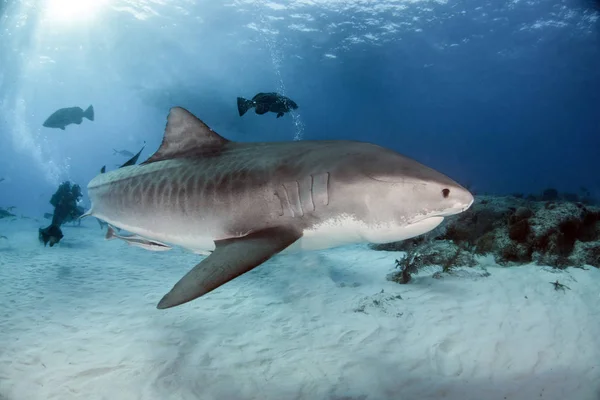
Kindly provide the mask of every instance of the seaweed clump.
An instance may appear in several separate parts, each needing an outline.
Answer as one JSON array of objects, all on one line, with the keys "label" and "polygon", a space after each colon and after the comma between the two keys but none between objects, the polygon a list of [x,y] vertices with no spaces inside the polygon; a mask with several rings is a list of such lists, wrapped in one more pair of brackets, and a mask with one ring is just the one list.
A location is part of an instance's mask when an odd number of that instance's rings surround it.
[{"label": "seaweed clump", "polygon": [[82,198],[82,194],[80,186],[76,184],[72,184],[68,180],[59,185],[58,190],[51,196],[50,203],[54,208],[51,224],[45,228],[40,228],[38,236],[39,240],[46,246],[48,244],[52,247],[59,242],[64,236],[60,227],[65,223],[74,221],[84,214],[84,209],[77,205]]},{"label": "seaweed clump", "polygon": [[[559,268],[589,264],[600,268],[596,255],[600,250],[600,210],[594,207],[564,200],[538,201],[519,199],[512,197],[491,198],[482,206],[492,208],[499,217],[492,231],[466,241],[460,236],[447,235],[459,229],[468,229],[465,218],[451,221],[449,225],[459,225],[459,228],[447,229],[447,233],[443,238],[467,245],[472,245],[478,254],[493,254],[497,262],[502,265],[511,265],[535,262],[540,265],[547,265]],[[465,212],[476,214],[484,213],[481,207]],[[555,194],[551,191],[542,197],[556,199]]]},{"label": "seaweed clump", "polygon": [[396,266],[400,270],[393,274],[389,279],[402,284],[410,282],[412,278],[412,274],[415,274],[424,267],[432,265],[437,265],[442,267],[442,272],[451,272],[454,267],[461,266],[473,267],[477,264],[474,255],[470,252],[452,243],[441,241],[431,241],[429,242],[423,242],[417,245],[407,248],[405,255],[399,260],[395,260]]}]

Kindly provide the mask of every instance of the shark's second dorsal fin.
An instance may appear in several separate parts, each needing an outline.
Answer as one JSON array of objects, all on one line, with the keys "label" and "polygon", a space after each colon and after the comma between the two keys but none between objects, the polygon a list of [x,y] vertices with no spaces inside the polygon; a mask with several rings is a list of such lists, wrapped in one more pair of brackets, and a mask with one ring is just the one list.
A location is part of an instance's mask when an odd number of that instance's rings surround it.
[{"label": "shark's second dorsal fin", "polygon": [[205,154],[213,154],[221,149],[222,146],[229,142],[211,129],[204,123],[184,108],[178,107],[174,107],[170,109],[168,117],[163,140],[159,149],[147,160],[141,164],[146,164],[159,161],[177,158],[182,158],[198,156]]}]

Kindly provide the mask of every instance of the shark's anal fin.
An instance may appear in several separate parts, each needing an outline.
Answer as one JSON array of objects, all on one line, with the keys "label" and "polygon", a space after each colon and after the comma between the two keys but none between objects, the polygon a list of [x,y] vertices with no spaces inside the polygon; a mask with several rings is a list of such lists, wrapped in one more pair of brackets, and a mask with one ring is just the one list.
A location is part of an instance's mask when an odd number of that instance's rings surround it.
[{"label": "shark's anal fin", "polygon": [[[112,226],[108,224],[107,223],[108,228],[105,237],[106,240],[111,240],[116,238],[117,237]],[[99,220],[98,220],[99,222],[101,221]]]},{"label": "shark's anal fin", "polygon": [[216,248],[213,253],[198,264],[176,283],[169,293],[164,296],[157,305],[157,309],[164,309],[180,305],[195,299],[211,291],[258,266],[289,246],[302,236],[301,232],[281,227],[275,227],[250,234],[244,237],[219,241],[215,241]]}]

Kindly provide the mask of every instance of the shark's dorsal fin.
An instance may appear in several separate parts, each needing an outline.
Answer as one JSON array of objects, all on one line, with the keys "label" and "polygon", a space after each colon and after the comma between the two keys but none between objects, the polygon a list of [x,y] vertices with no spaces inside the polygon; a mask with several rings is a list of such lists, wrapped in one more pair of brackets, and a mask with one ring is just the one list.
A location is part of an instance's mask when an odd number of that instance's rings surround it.
[{"label": "shark's dorsal fin", "polygon": [[162,143],[159,149],[147,160],[141,164],[146,164],[159,161],[177,158],[184,158],[217,153],[229,141],[215,132],[199,119],[185,109],[180,107],[172,107],[169,113]]}]

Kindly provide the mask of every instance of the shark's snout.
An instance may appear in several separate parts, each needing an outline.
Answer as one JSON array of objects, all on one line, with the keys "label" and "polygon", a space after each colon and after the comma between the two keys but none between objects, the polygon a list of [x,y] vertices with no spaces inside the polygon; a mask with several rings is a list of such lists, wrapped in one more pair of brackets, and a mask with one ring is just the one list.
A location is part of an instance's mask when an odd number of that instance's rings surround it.
[{"label": "shark's snout", "polygon": [[447,196],[451,198],[452,204],[439,215],[442,216],[448,216],[458,214],[467,210],[470,208],[474,201],[473,195],[466,189],[462,187],[456,187],[451,190],[451,193]]},{"label": "shark's snout", "polygon": [[474,201],[474,198],[471,194],[471,201],[463,208],[461,212],[465,211],[470,208]]}]

